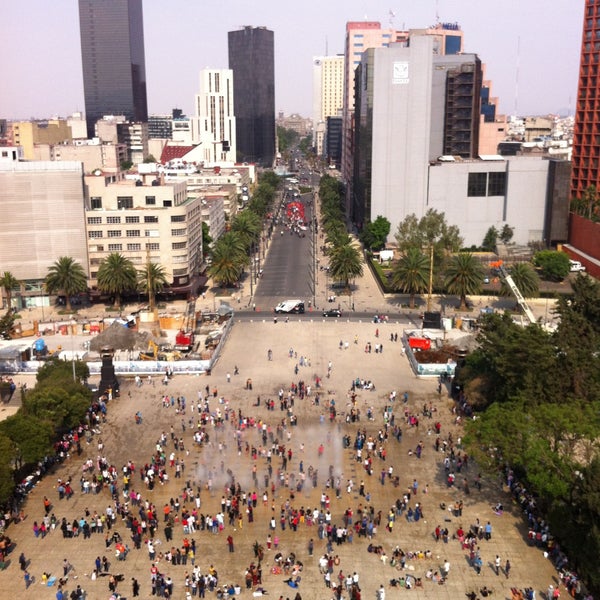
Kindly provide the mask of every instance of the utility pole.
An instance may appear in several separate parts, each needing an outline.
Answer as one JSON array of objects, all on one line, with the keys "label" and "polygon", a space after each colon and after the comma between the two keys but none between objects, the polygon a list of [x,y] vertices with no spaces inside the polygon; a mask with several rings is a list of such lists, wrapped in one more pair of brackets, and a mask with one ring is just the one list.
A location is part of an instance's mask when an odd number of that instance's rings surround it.
[{"label": "utility pole", "polygon": [[433,280],[433,267],[434,247],[432,243],[429,248],[430,252],[430,258],[429,281],[428,291],[427,304],[427,312],[431,311],[432,294]]}]

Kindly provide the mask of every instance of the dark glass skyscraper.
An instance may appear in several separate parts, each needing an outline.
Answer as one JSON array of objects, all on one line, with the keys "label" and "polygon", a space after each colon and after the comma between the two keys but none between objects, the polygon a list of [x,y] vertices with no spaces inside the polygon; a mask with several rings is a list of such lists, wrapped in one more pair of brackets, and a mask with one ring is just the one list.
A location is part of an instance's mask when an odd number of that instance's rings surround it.
[{"label": "dark glass skyscraper", "polygon": [[80,34],[81,38],[85,107],[88,134],[91,138],[94,134],[94,123],[106,114],[125,115],[129,120],[146,122],[148,117],[146,87],[142,0],[79,0]]},{"label": "dark glass skyscraper", "polygon": [[228,33],[229,67],[233,72],[234,105],[235,109],[238,157],[241,161],[258,163],[265,166],[272,166],[275,154],[275,104],[274,81],[274,33],[264,27],[255,27],[248,26]]}]

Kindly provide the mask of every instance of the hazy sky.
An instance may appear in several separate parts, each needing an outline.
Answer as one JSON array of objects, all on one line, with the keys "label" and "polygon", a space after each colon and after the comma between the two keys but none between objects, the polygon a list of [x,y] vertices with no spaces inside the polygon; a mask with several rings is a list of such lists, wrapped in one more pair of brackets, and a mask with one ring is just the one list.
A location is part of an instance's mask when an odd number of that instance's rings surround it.
[{"label": "hazy sky", "polygon": [[[535,114],[574,110],[579,62],[584,0],[219,0],[144,0],[144,18],[148,104],[150,113],[166,113],[177,106],[190,115],[201,68],[228,68],[227,32],[245,25],[264,26],[275,31],[276,110],[311,116],[312,56],[343,53],[346,21],[377,20],[387,27],[391,23],[396,29],[425,27],[436,23],[436,12],[442,22],[458,22],[464,31],[466,52],[476,52],[487,66],[486,76],[493,81],[493,94],[500,97],[500,110],[504,113]],[[19,118],[65,116],[76,110],[84,110],[77,0],[0,0],[0,71],[2,78],[0,93],[0,118]]]}]

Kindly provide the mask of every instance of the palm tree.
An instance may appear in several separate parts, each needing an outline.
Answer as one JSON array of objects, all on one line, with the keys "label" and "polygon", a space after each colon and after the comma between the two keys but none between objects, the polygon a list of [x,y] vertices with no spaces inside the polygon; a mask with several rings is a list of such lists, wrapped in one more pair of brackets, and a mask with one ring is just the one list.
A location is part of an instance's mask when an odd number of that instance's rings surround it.
[{"label": "palm tree", "polygon": [[7,301],[7,306],[9,313],[12,309],[11,304],[13,290],[18,287],[20,283],[18,279],[9,271],[5,271],[0,278],[0,287],[3,288]]},{"label": "palm tree", "polygon": [[391,282],[394,289],[410,294],[409,305],[411,309],[415,307],[415,295],[426,292],[428,288],[429,264],[428,258],[417,248],[410,248],[393,269]]},{"label": "palm tree", "polygon": [[483,281],[484,275],[482,267],[473,254],[469,253],[460,253],[453,256],[450,260],[446,269],[445,276],[445,286],[449,294],[459,295],[460,301],[459,310],[465,310],[467,302],[466,297],[469,294],[475,294],[480,291]]},{"label": "palm tree", "polygon": [[99,289],[114,296],[114,307],[121,308],[121,297],[124,292],[135,290],[137,282],[137,272],[132,262],[121,254],[116,252],[110,254],[102,261],[98,270],[97,279]]},{"label": "palm tree", "polygon": [[161,292],[168,283],[166,273],[163,267],[157,263],[148,262],[146,267],[140,271],[138,271],[138,281],[139,289],[148,296],[150,311],[154,311],[156,301],[155,298],[157,293]]},{"label": "palm tree", "polygon": [[71,312],[71,307],[70,296],[86,291],[87,287],[87,276],[81,264],[77,262],[72,258],[67,256],[61,256],[54,264],[50,266],[45,281],[48,293],[61,292],[66,296],[66,311]]},{"label": "palm tree", "polygon": [[237,234],[248,250],[260,237],[261,226],[261,221],[257,214],[249,210],[244,210],[236,215],[231,224],[231,231]]},{"label": "palm tree", "polygon": [[212,264],[208,271],[209,274],[218,285],[227,287],[232,285],[238,281],[243,271],[244,266],[248,263],[249,259],[246,247],[241,237],[232,231],[224,235],[216,242],[212,251]]},{"label": "palm tree", "polygon": [[329,272],[331,279],[344,282],[346,288],[349,289],[349,282],[351,278],[362,276],[363,272],[363,260],[359,249],[349,244],[339,246],[335,247],[331,250],[329,260]]},{"label": "palm tree", "polygon": [[[530,263],[516,263],[509,269],[509,273],[518,289],[524,298],[530,298],[539,296],[539,276]],[[512,291],[503,278],[501,281],[500,295],[505,296],[512,296]]]}]

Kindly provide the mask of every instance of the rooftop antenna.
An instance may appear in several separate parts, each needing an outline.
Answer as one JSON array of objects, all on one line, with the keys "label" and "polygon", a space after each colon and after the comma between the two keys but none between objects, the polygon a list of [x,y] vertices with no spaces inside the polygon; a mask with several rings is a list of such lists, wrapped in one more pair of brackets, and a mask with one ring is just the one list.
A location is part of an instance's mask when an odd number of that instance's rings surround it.
[{"label": "rooftop antenna", "polygon": [[440,21],[439,16],[439,0],[436,0],[436,5],[435,20],[435,24],[438,25],[439,25]]},{"label": "rooftop antenna", "polygon": [[396,16],[395,12],[391,9],[389,9],[388,13],[389,19],[389,21],[388,19],[390,29],[394,29],[394,20]]},{"label": "rooftop antenna", "polygon": [[325,56],[328,56],[328,39],[326,35],[325,46]]}]

